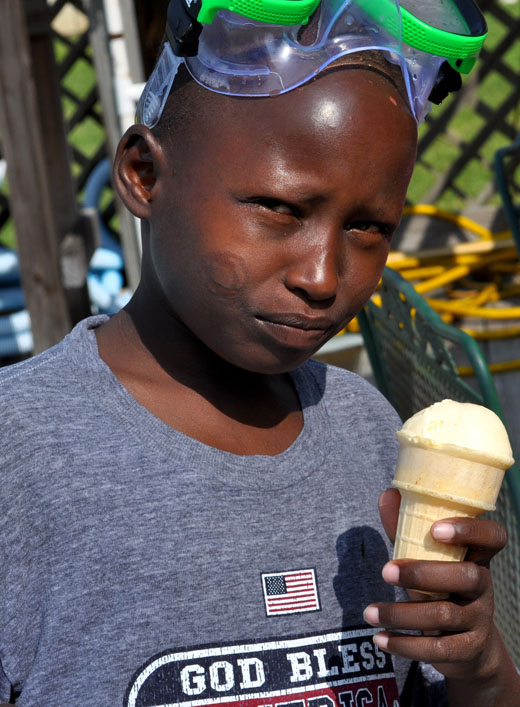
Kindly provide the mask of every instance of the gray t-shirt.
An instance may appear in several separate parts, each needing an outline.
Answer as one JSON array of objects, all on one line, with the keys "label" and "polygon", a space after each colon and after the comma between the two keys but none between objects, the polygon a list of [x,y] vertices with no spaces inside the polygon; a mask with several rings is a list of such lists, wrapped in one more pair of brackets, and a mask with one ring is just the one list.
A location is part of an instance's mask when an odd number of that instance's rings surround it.
[{"label": "gray t-shirt", "polygon": [[[398,706],[398,693],[392,660],[372,643],[373,630],[362,622],[362,611],[368,603],[394,600],[394,591],[380,577],[390,551],[377,514],[377,496],[390,483],[396,458],[397,415],[376,390],[356,375],[311,361],[292,374],[304,413],[304,429],[288,450],[276,456],[239,456],[213,449],[174,430],[147,411],[123,387],[99,357],[93,329],[104,319],[96,316],[79,324],[63,342],[41,355],[0,372],[0,398],[2,426],[2,507],[0,517],[0,702],[18,695],[16,703],[27,707],[106,706],[144,707],[217,705],[316,707]],[[395,662],[401,688],[410,664]]]}]

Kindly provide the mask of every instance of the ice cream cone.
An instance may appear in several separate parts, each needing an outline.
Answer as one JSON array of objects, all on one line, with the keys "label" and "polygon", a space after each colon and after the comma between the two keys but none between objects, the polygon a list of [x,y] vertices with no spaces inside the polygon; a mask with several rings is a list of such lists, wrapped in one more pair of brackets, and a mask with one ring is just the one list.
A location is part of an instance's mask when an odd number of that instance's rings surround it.
[{"label": "ice cream cone", "polygon": [[477,517],[486,511],[494,510],[505,471],[513,462],[509,441],[503,424],[495,414],[486,408],[472,404],[444,401],[420,412],[408,420],[397,434],[400,445],[399,455],[393,485],[399,489],[402,498],[394,550],[394,559],[405,558],[427,560],[460,561],[465,557],[466,548],[435,541],[430,532],[433,522],[450,517]]}]

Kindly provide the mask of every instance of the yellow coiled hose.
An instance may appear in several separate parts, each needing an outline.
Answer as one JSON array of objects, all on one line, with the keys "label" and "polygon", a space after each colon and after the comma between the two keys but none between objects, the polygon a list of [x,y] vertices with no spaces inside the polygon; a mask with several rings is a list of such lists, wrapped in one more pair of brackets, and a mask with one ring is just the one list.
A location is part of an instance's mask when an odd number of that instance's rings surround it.
[{"label": "yellow coiled hose", "polygon": [[[461,328],[476,339],[493,340],[520,336],[520,306],[501,305],[502,301],[520,294],[520,265],[516,248],[509,231],[494,232],[465,216],[452,213],[427,204],[404,207],[403,216],[421,215],[446,221],[477,236],[476,240],[447,247],[410,253],[392,251],[388,259],[388,264],[414,285],[415,289],[425,297],[430,305],[445,321],[455,324],[463,317],[472,317],[483,320],[519,320],[511,326],[488,330]],[[489,364],[490,371],[496,373],[520,369],[520,359]],[[511,278],[518,274],[519,284],[503,285],[504,277]],[[356,319],[348,325],[346,331],[355,332],[360,330]],[[461,366],[458,372],[462,375],[472,375],[471,366]],[[373,301],[380,304],[380,297],[376,294]],[[434,298],[429,296],[432,291],[436,293]],[[478,273],[480,280],[473,279]]]}]

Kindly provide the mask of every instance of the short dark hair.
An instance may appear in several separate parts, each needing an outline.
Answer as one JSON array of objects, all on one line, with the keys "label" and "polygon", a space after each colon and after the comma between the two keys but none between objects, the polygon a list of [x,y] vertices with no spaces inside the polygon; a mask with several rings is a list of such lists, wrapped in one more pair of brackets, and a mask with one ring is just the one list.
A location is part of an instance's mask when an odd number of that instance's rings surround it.
[{"label": "short dark hair", "polygon": [[[179,67],[159,123],[154,127],[154,132],[160,140],[178,132],[180,127],[189,123],[194,110],[200,110],[201,105],[204,105],[204,95],[208,92],[196,82],[189,73],[184,62]],[[169,41],[164,37],[161,50],[164,42]]]}]

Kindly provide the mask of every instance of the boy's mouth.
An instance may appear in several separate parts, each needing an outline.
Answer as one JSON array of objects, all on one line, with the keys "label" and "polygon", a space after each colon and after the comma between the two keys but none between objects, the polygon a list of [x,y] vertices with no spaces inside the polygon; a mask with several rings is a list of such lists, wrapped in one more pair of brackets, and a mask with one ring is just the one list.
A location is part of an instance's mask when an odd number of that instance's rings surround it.
[{"label": "boy's mouth", "polygon": [[331,319],[324,317],[310,317],[300,314],[285,313],[281,314],[255,315],[260,324],[262,328],[272,339],[276,339],[278,342],[294,348],[314,348],[324,343],[335,324]]},{"label": "boy's mouth", "polygon": [[308,317],[296,314],[286,313],[282,314],[256,315],[258,320],[266,322],[309,331],[314,330],[324,331],[331,328],[335,322],[325,317]]}]

